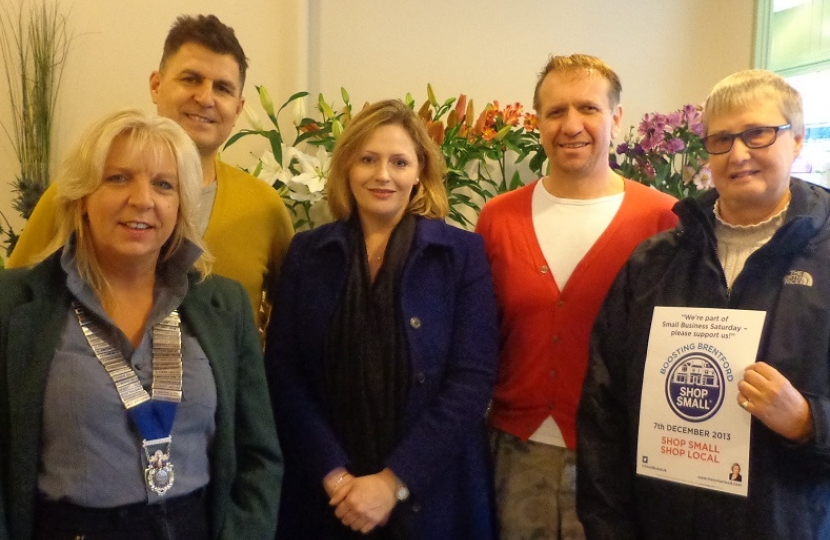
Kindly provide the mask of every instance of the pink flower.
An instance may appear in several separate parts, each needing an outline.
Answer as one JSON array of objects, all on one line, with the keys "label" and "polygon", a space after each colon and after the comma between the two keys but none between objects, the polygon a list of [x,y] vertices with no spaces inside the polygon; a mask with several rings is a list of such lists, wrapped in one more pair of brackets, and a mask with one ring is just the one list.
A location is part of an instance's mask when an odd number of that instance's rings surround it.
[{"label": "pink flower", "polygon": [[659,113],[654,113],[652,122],[654,126],[655,131],[672,131],[670,130],[666,130],[667,124],[667,116],[663,114]]},{"label": "pink flower", "polygon": [[690,124],[690,131],[696,135],[698,136],[702,136],[703,134],[703,126],[702,122],[698,122],[694,124]]},{"label": "pink flower", "polygon": [[669,153],[674,154],[680,152],[686,148],[686,146],[683,140],[679,138],[673,138],[669,140],[665,144],[666,149]]},{"label": "pink flower", "polygon": [[701,117],[701,112],[700,107],[690,104],[688,104],[682,109],[684,118],[689,125],[699,122]]},{"label": "pink flower", "polygon": [[697,175],[696,174],[692,180],[696,187],[700,190],[704,190],[714,188],[714,184],[712,180],[711,170],[707,167],[703,166],[700,170]]},{"label": "pink flower", "polygon": [[640,143],[643,150],[647,152],[654,150],[658,151],[662,151],[664,142],[665,133],[661,130],[659,130],[645,136]]},{"label": "pink flower", "polygon": [[683,114],[690,131],[700,137],[703,133],[703,126],[701,120],[702,114],[701,107],[689,104],[683,108]]},{"label": "pink flower", "polygon": [[640,123],[638,127],[638,133],[642,135],[648,135],[655,128],[652,124],[652,119],[653,113],[646,113]]},{"label": "pink flower", "polygon": [[682,126],[684,119],[682,110],[678,110],[666,116],[666,128],[671,128],[666,131],[672,131],[677,128]]}]

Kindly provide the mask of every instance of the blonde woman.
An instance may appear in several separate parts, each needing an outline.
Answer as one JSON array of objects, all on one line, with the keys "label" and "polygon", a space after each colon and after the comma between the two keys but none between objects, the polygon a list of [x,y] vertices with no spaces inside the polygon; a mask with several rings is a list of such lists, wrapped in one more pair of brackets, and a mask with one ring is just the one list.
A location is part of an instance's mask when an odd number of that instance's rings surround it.
[{"label": "blonde woman", "polygon": [[130,110],[112,114],[93,125],[68,157],[57,180],[60,233],[54,243],[63,247],[32,269],[0,272],[0,438],[1,481],[0,502],[0,538],[149,540],[235,538],[269,539],[273,536],[281,466],[253,316],[244,290],[235,282],[210,275],[210,258],[204,251],[193,223],[202,177],[197,150],[185,131],[173,121]]}]

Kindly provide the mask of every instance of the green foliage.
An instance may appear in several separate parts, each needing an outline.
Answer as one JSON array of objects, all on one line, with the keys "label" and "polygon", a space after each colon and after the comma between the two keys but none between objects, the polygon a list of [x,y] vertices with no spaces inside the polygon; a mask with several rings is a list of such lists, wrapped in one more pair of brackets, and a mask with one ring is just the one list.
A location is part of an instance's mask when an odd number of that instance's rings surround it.
[{"label": "green foliage", "polygon": [[[450,219],[460,225],[470,227],[469,210],[477,214],[485,201],[499,193],[514,189],[541,175],[546,157],[540,143],[534,115],[523,112],[519,102],[499,109],[498,102],[488,103],[479,117],[475,119],[473,103],[463,95],[441,101],[436,98],[431,85],[427,85],[427,99],[418,111],[430,135],[440,147],[447,165],[445,183],[450,204]],[[325,185],[328,169],[328,158],[339,136],[351,120],[352,110],[349,94],[341,88],[342,108],[326,101],[322,94],[317,97],[315,118],[307,117],[303,101],[308,92],[299,92],[291,96],[276,113],[267,90],[260,86],[258,90],[261,105],[272,125],[264,127],[255,113],[246,108],[246,114],[254,128],[242,130],[230,138],[225,148],[248,136],[254,135],[267,138],[269,148],[249,172],[273,184],[294,216],[296,228],[309,228],[321,223],[314,215],[325,215]],[[279,123],[280,113],[290,105],[294,108],[293,126],[296,132],[292,142],[288,145]],[[408,93],[403,101],[414,110],[416,100]]]},{"label": "green foliage", "polygon": [[[12,114],[11,126],[2,126],[12,145],[20,166],[19,176],[10,184],[17,195],[13,202],[13,208],[27,220],[49,182],[52,125],[59,86],[71,39],[67,32],[65,15],[59,13],[57,2],[47,6],[47,0],[34,0],[29,8],[25,9],[25,0],[20,1],[16,17],[11,13],[9,5],[5,3],[0,14],[0,43]],[[7,228],[0,227],[0,235],[6,235],[4,243],[9,253],[16,242],[17,236],[6,221]]]}]

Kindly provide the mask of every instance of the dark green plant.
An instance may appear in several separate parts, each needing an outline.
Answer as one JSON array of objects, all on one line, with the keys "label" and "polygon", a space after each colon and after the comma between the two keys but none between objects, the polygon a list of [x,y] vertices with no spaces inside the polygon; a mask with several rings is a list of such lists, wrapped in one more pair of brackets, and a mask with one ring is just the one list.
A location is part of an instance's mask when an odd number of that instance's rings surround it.
[{"label": "dark green plant", "polygon": [[[71,40],[66,28],[67,18],[58,11],[57,2],[49,3],[45,0],[33,0],[28,9],[26,0],[20,0],[16,17],[11,13],[9,5],[5,3],[0,14],[0,43],[12,114],[11,126],[2,126],[11,143],[20,166],[19,176],[11,183],[13,192],[18,193],[11,204],[25,219],[29,218],[38,200],[49,184],[52,127],[58,91]],[[0,229],[0,233],[6,236],[5,245],[9,254],[13,248],[17,238],[9,225],[8,230]]]}]

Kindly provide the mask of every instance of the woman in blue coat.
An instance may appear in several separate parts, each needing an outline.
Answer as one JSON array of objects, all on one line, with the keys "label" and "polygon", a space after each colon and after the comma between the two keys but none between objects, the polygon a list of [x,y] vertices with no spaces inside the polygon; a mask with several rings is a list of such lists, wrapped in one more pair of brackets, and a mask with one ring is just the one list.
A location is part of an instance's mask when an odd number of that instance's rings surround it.
[{"label": "woman in blue coat", "polygon": [[295,236],[283,267],[275,312],[267,335],[266,364],[286,465],[277,537],[281,539],[352,538],[367,534],[372,538],[412,538],[493,539],[494,517],[492,482],[484,419],[495,375],[498,341],[495,299],[481,237],[443,223],[449,207],[442,179],[444,163],[440,150],[428,137],[423,122],[402,102],[388,100],[369,106],[353,119],[334,150],[328,182],[329,205],[336,222]]}]

